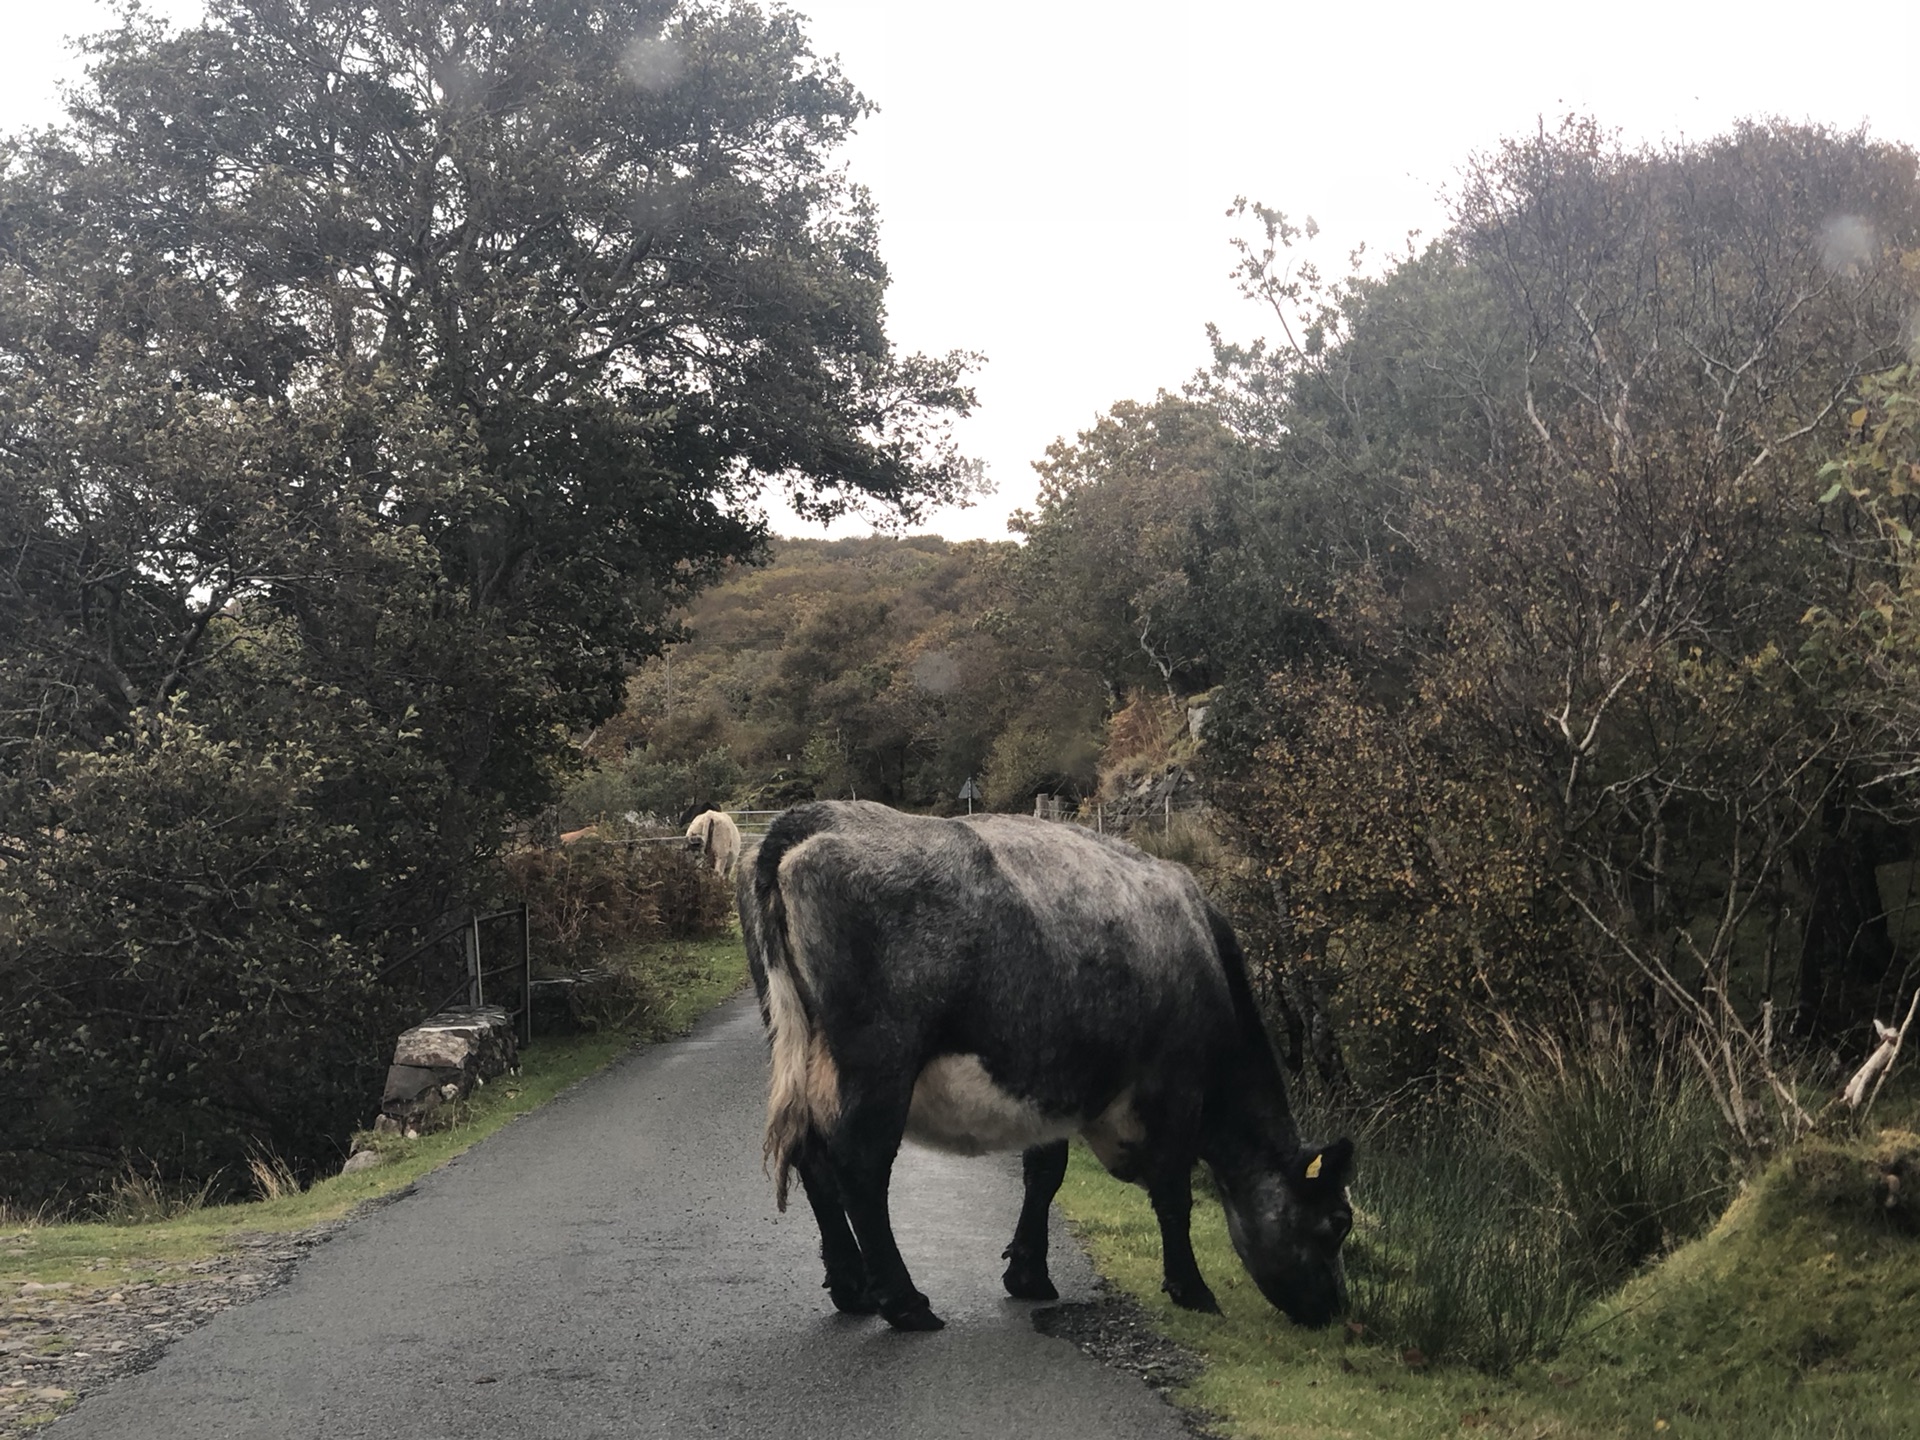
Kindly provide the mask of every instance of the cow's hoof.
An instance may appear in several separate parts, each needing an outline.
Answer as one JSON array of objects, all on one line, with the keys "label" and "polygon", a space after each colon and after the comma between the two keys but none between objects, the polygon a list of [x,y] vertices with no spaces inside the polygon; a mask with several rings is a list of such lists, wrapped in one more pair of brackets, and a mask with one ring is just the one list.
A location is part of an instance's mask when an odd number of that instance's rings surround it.
[{"label": "cow's hoof", "polygon": [[1175,1285],[1171,1283],[1164,1284],[1163,1288],[1176,1306],[1192,1311],[1215,1314],[1221,1313],[1216,1298],[1203,1281],[1190,1284]]},{"label": "cow's hoof", "polygon": [[930,1332],[944,1329],[944,1322],[924,1303],[898,1314],[888,1314],[886,1318],[890,1326],[896,1330],[912,1332]]},{"label": "cow's hoof", "polygon": [[842,1313],[854,1315],[872,1315],[878,1313],[880,1306],[870,1291],[863,1286],[842,1285],[827,1282],[830,1298],[836,1309]]},{"label": "cow's hoof", "polygon": [[1003,1283],[1009,1295],[1013,1298],[1022,1300],[1049,1301],[1057,1300],[1059,1295],[1046,1270],[1028,1270],[1010,1266],[1003,1276]]}]

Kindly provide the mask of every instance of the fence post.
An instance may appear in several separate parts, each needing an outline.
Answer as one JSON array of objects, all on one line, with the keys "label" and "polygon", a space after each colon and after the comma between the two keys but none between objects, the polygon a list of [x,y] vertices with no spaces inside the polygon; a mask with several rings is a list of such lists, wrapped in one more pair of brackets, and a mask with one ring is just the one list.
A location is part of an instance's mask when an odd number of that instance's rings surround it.
[{"label": "fence post", "polygon": [[521,1044],[528,1047],[532,1042],[531,1008],[531,968],[530,913],[528,905],[524,900],[520,906],[522,949],[521,992]]},{"label": "fence post", "polygon": [[469,983],[469,1006],[476,1009],[484,1004],[484,989],[481,970],[479,915],[476,910],[468,927],[465,939],[465,949]]}]

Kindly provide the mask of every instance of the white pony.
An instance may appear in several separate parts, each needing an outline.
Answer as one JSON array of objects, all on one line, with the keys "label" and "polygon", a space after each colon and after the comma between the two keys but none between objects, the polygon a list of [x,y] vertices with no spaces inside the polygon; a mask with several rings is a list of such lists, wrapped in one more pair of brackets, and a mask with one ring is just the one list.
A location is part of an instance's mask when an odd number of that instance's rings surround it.
[{"label": "white pony", "polygon": [[740,854],[741,838],[736,824],[725,812],[710,809],[695,817],[686,832],[690,847],[700,850],[706,857],[716,874],[726,878],[731,874]]}]

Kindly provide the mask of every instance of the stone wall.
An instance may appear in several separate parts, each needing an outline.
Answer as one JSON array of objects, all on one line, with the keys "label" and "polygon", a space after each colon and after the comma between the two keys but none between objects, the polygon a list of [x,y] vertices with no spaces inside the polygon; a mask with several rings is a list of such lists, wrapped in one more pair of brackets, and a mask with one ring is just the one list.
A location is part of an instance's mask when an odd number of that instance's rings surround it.
[{"label": "stone wall", "polygon": [[400,1035],[385,1084],[380,1115],[373,1128],[384,1133],[416,1133],[450,1124],[457,1104],[477,1086],[519,1065],[514,1021],[506,1010],[490,1006],[445,1011]]}]

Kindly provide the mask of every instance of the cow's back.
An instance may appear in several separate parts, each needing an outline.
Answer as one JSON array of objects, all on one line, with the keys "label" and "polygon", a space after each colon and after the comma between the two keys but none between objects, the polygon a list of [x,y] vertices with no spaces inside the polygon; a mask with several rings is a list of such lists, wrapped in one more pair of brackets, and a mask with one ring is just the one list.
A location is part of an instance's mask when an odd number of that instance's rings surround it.
[{"label": "cow's back", "polygon": [[827,802],[791,810],[772,827],[758,863],[760,883],[777,882],[797,965],[828,1033],[843,1043],[893,1044],[917,1067],[944,1055],[976,1055],[997,1084],[1055,1115],[1096,1114],[1124,1090],[1162,1075],[1197,1076],[1235,1023],[1229,990],[1199,889],[1187,871],[1069,825],[999,815],[950,820],[910,816],[863,802]]}]

